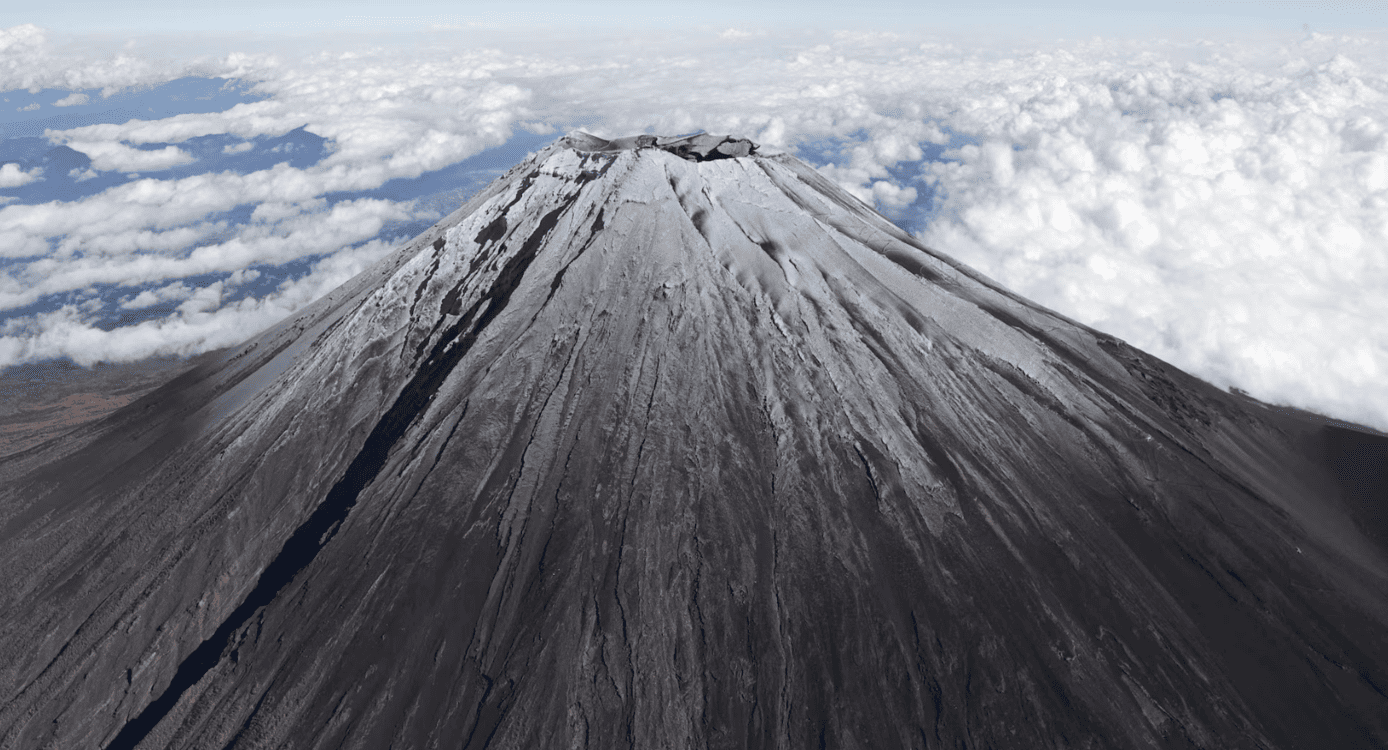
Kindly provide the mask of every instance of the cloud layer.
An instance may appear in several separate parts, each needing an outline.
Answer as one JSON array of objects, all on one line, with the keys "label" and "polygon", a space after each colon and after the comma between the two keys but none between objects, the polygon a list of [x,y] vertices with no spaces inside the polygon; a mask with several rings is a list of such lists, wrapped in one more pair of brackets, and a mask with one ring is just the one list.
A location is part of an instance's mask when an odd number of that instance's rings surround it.
[{"label": "cloud layer", "polygon": [[1227,61],[1217,65],[1154,60],[1138,69],[1106,68],[1082,52],[1050,74],[981,82],[973,109],[949,124],[977,139],[928,167],[928,176],[948,198],[946,209],[922,236],[1021,293],[1117,336],[1222,386],[1240,387],[1266,400],[1303,406],[1380,426],[1388,425],[1388,296],[1374,290],[1388,288],[1388,90],[1383,74],[1311,39],[1302,54],[1294,47],[1275,70]]},{"label": "cloud layer", "polygon": [[[974,43],[870,33],[778,34],[752,29],[560,41],[458,31],[421,37],[399,45],[301,45],[298,50],[237,49],[179,60],[128,48],[71,53],[34,26],[0,30],[0,89],[122,90],[194,75],[249,79],[262,99],[214,112],[49,131],[46,140],[84,154],[91,164],[63,168],[86,181],[114,171],[140,174],[80,199],[0,205],[0,308],[14,316],[0,333],[0,365],[56,355],[87,362],[224,346],[308,302],[346,272],[387,251],[383,228],[424,215],[412,203],[366,196],[386,182],[431,174],[522,134],[584,127],[608,136],[640,132],[733,132],[813,158],[825,174],[948,252],[1030,298],[1146,349],[1218,385],[1239,387],[1258,397],[1388,429],[1388,248],[1388,40],[1368,34]],[[218,154],[236,154],[300,128],[329,140],[326,156],[304,167],[284,162],[253,171],[178,172],[196,165],[195,139],[226,135]],[[231,274],[317,258],[316,269],[281,287],[246,296]],[[160,317],[107,330],[94,325],[104,308],[88,291],[105,284],[131,289],[114,308],[163,311]],[[16,188],[43,175],[35,165],[0,167],[0,188]]]}]

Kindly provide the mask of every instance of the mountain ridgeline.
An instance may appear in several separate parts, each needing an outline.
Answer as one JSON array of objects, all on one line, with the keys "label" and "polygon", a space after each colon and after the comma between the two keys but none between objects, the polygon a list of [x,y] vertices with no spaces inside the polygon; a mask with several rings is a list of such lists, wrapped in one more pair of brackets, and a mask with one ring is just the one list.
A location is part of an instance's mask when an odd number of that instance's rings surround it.
[{"label": "mountain ridgeline", "polygon": [[61,748],[1388,748],[1388,438],[1223,392],[1117,340],[1021,299],[912,237],[793,157],[723,136],[601,138],[575,133],[528,157],[449,217],[320,301],[235,349],[210,354],[175,380],[104,418],[0,461],[0,749]]}]

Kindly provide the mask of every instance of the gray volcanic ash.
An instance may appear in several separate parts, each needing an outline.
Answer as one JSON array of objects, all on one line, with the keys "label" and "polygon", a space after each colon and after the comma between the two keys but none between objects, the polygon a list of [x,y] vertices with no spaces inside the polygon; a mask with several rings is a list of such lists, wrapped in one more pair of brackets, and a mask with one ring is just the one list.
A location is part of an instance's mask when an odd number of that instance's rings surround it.
[{"label": "gray volcanic ash", "polygon": [[310,309],[69,436],[0,461],[0,551],[6,612],[0,624],[0,748],[569,747],[1359,748],[1388,746],[1388,439],[1287,414],[1218,390],[1113,339],[1021,299],[913,239],[790,155],[760,155],[750,142],[716,137],[600,139],[578,133],[532,155],[455,213]]}]

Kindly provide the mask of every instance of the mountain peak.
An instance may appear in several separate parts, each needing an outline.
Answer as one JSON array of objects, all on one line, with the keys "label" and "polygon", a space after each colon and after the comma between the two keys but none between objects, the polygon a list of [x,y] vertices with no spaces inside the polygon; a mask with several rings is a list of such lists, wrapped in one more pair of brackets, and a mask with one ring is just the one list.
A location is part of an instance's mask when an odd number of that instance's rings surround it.
[{"label": "mountain peak", "polygon": [[628,150],[659,149],[691,161],[701,161],[745,157],[757,153],[758,145],[750,140],[729,135],[716,135],[701,133],[679,136],[661,136],[642,134],[607,140],[582,131],[575,131],[559,141],[559,146],[586,152],[600,152],[605,153]]},{"label": "mountain peak", "polygon": [[944,747],[1267,748],[1388,746],[1388,561],[1383,442],[1325,431],[1204,383],[1124,344],[1018,297],[915,239],[791,154],[759,155],[750,141],[722,136],[601,138],[578,132],[529,157],[429,230],[310,307],[106,418],[0,464],[0,747],[204,748],[297,747]]}]

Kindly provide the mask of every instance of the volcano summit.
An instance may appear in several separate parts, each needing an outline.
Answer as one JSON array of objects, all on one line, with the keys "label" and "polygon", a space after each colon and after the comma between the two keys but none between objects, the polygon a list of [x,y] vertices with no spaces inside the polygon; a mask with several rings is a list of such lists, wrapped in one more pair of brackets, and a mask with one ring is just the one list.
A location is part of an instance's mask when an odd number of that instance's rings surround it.
[{"label": "volcano summit", "polygon": [[713,137],[601,139],[576,133],[529,157],[445,220],[306,310],[100,421],[0,462],[0,748],[808,748],[1363,748],[1388,746],[1388,440],[1228,395],[1112,338],[1021,299],[914,239],[790,155],[764,155],[746,140]]}]

